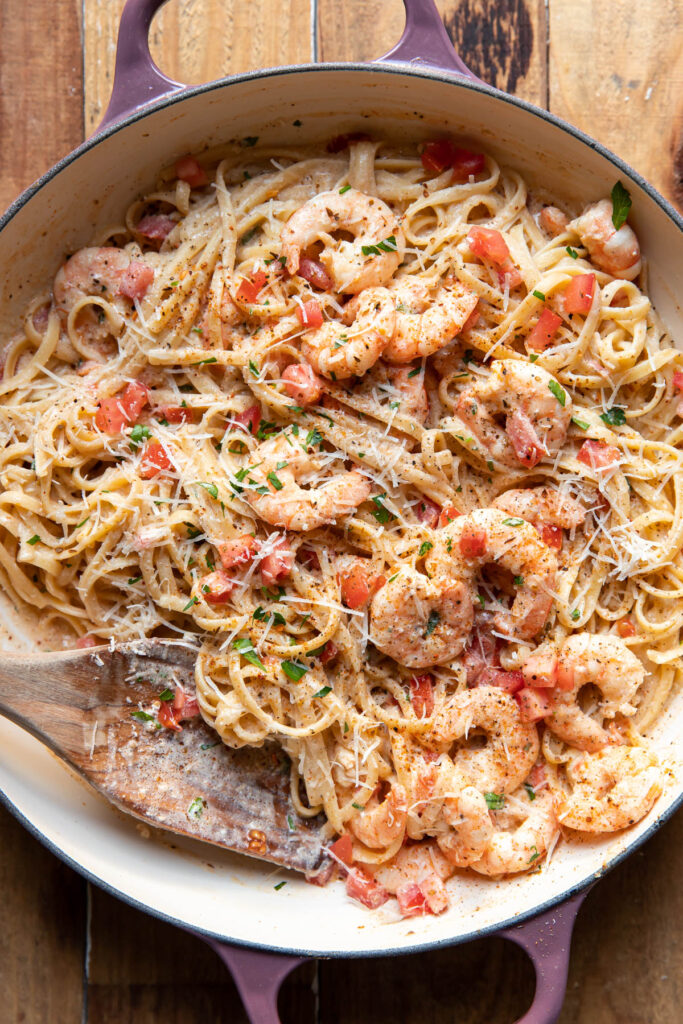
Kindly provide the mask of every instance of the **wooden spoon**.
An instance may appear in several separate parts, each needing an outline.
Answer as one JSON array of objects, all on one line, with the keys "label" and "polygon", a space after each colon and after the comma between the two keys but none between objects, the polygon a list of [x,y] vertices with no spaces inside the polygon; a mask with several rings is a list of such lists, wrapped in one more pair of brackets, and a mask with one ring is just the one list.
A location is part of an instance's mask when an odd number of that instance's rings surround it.
[{"label": "wooden spoon", "polygon": [[180,733],[158,725],[159,695],[180,685],[193,695],[196,650],[181,642],[149,639],[116,645],[27,656],[0,652],[0,712],[37,737],[98,791],[119,808],[152,825],[300,871],[321,883],[332,867],[325,851],[322,816],[308,820],[298,817],[290,798],[288,759],[276,745],[235,750],[227,748],[199,716],[183,722]]}]

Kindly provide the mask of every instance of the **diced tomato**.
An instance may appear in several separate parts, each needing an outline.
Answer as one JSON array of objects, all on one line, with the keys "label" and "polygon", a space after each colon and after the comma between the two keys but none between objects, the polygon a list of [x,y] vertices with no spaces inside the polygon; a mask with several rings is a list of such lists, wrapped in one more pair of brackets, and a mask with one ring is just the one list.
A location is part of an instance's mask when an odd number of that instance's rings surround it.
[{"label": "diced tomato", "polygon": [[548,523],[540,522],[536,524],[536,528],[543,542],[549,547],[556,550],[561,550],[564,536],[562,528]]},{"label": "diced tomato", "polygon": [[556,685],[558,673],[558,659],[555,653],[549,651],[532,654],[527,660],[522,669],[522,674],[525,684],[530,687],[545,688],[551,688]]},{"label": "diced tomato", "polygon": [[162,214],[149,214],[142,217],[135,227],[135,231],[144,237],[154,241],[163,241],[176,226],[176,222],[169,216]]},{"label": "diced tomato", "polygon": [[461,333],[467,331],[476,326],[480,318],[480,311],[478,301],[474,308],[461,328]]},{"label": "diced tomato", "polygon": [[252,561],[261,546],[260,542],[248,533],[236,539],[219,543],[217,547],[223,568],[228,569],[247,564]]},{"label": "diced tomato", "polygon": [[485,555],[487,548],[487,535],[485,530],[481,528],[473,526],[466,526],[459,539],[458,544],[460,552],[464,558],[471,559],[479,558]]},{"label": "diced tomato", "polygon": [[208,182],[208,177],[204,169],[199,163],[194,156],[186,155],[176,162],[175,169],[177,178],[186,182],[192,188],[199,188],[205,186]]},{"label": "diced tomato", "polygon": [[520,716],[523,722],[531,723],[541,720],[550,712],[551,708],[550,700],[543,690],[536,690],[526,686],[515,694],[515,698],[518,702],[520,710]]},{"label": "diced tomato", "polygon": [[228,575],[224,570],[215,570],[201,578],[199,589],[205,601],[210,604],[222,604],[228,601],[232,592],[235,588],[236,584]]},{"label": "diced tomato", "polygon": [[78,639],[75,646],[79,649],[87,649],[101,645],[103,641],[97,639],[87,634]]},{"label": "diced tomato", "polygon": [[430,912],[423,892],[419,884],[412,882],[407,882],[397,888],[396,895],[402,918],[407,918],[415,916],[420,916]]},{"label": "diced tomato", "polygon": [[462,514],[455,506],[445,506],[441,511],[439,518],[438,525],[441,528],[446,526]]},{"label": "diced tomato", "polygon": [[621,454],[619,449],[602,441],[596,440],[587,440],[582,445],[577,455],[577,460],[592,469],[597,471],[612,467],[619,461]]},{"label": "diced tomato", "polygon": [[527,348],[535,352],[539,352],[543,351],[552,344],[555,335],[562,321],[560,316],[546,308],[541,314],[538,321],[526,339],[526,344]]},{"label": "diced tomato", "polygon": [[417,518],[420,522],[431,528],[435,528],[439,520],[441,513],[441,507],[426,497],[422,497],[416,506],[414,507]]},{"label": "diced tomato", "polygon": [[476,686],[494,686],[503,690],[508,693],[513,694],[522,689],[525,684],[523,675],[521,671],[507,671],[500,668],[487,666],[483,668],[476,681]]},{"label": "diced tomato", "polygon": [[95,417],[95,422],[98,428],[109,435],[114,435],[119,433],[128,425],[135,423],[141,411],[148,402],[149,395],[148,390],[144,385],[138,382],[128,383],[124,391],[115,396],[103,400],[100,404]]},{"label": "diced tomato", "polygon": [[339,652],[339,649],[335,643],[330,639],[324,646],[322,651],[318,657],[322,665],[325,664],[334,659]]},{"label": "diced tomato", "polygon": [[346,832],[333,842],[329,848],[332,855],[350,868],[353,863],[353,846],[351,838]]},{"label": "diced tomato", "polygon": [[323,291],[331,290],[333,282],[324,265],[317,260],[305,257],[301,257],[299,262],[298,275],[309,282],[313,287]]},{"label": "diced tomato", "polygon": [[672,381],[674,389],[679,392],[683,391],[683,371],[678,370],[674,372]]},{"label": "diced tomato", "polygon": [[361,869],[355,868],[348,872],[346,883],[346,892],[349,897],[361,903],[369,909],[375,909],[387,902],[390,898],[390,894],[369,875]]},{"label": "diced tomato", "polygon": [[469,177],[481,173],[485,167],[485,158],[483,153],[471,151],[463,148],[454,147],[451,163],[453,171],[453,176],[452,181],[455,183],[468,181]]},{"label": "diced tomato", "polygon": [[258,296],[265,284],[267,279],[265,271],[259,269],[255,271],[247,278],[242,279],[236,293],[236,301],[247,304],[256,302]]},{"label": "diced tomato", "polygon": [[166,451],[160,442],[153,438],[147,441],[142,451],[139,475],[144,479],[152,479],[163,471],[173,470],[173,465]]},{"label": "diced tomato", "polygon": [[303,406],[313,405],[319,401],[322,393],[323,381],[307,363],[289,365],[282,373],[285,391],[294,401]]},{"label": "diced tomato", "polygon": [[545,448],[538,436],[532,422],[524,412],[517,408],[506,419],[506,432],[515,451],[515,455],[520,462],[530,468],[535,467],[547,453]]},{"label": "diced tomato", "polygon": [[186,720],[195,717],[199,714],[199,707],[196,696],[189,697],[180,685],[176,687],[174,698],[173,707],[177,721]]},{"label": "diced tomato", "polygon": [[417,718],[421,718],[430,717],[434,709],[433,678],[430,674],[411,677],[410,683],[411,705]]},{"label": "diced tomato", "polygon": [[167,423],[174,424],[184,423],[193,421],[193,411],[189,407],[175,406],[163,406],[155,408],[154,412],[155,418],[166,420]]},{"label": "diced tomato", "polygon": [[181,727],[176,717],[172,704],[169,702],[162,702],[157,716],[160,724],[166,728],[176,731],[181,731]]},{"label": "diced tomato", "polygon": [[351,142],[364,141],[369,141],[371,137],[367,134],[362,132],[353,132],[338,135],[332,138],[328,143],[326,148],[329,153],[335,153],[340,152],[348,147]]},{"label": "diced tomato", "polygon": [[635,636],[637,631],[635,625],[631,619],[626,616],[617,622],[617,631],[620,637],[625,638]]},{"label": "diced tomato", "polygon": [[595,274],[586,274],[573,277],[563,294],[565,311],[569,314],[579,313],[584,314],[590,311],[592,305],[596,281]]},{"label": "diced tomato", "polygon": [[297,305],[296,314],[299,321],[304,328],[313,330],[321,327],[323,323],[323,317],[322,310],[317,300],[313,299],[302,304],[302,306]]},{"label": "diced tomato", "polygon": [[289,576],[294,562],[294,553],[291,549],[286,538],[281,538],[271,552],[264,557],[260,564],[261,577],[266,585],[271,585]]},{"label": "diced tomato", "polygon": [[447,889],[438,874],[434,872],[422,878],[419,884],[425,899],[427,907],[430,913],[437,915],[446,911],[449,906],[449,898]]},{"label": "diced tomato", "polygon": [[471,687],[477,684],[483,673],[487,668],[500,668],[499,654],[501,640],[480,629],[476,629],[473,633],[468,644],[463,653],[463,663],[466,670],[467,684]]},{"label": "diced tomato", "polygon": [[371,573],[365,565],[358,561],[341,574],[340,584],[342,601],[348,607],[353,610],[366,607],[372,597],[386,582],[386,576]]},{"label": "diced tomato", "polygon": [[533,788],[537,788],[543,785],[546,781],[545,765],[537,762],[532,768],[527,779]]},{"label": "diced tomato", "polygon": [[475,225],[470,230],[467,236],[467,241],[472,252],[476,256],[502,266],[510,259],[510,251],[502,235],[498,230]]},{"label": "diced tomato", "polygon": [[307,569],[315,571],[320,570],[321,566],[317,552],[314,549],[303,547],[298,548],[298,559]]},{"label": "diced tomato", "polygon": [[441,138],[427,143],[422,151],[421,158],[423,166],[426,172],[430,174],[437,175],[443,173],[453,162],[455,150],[452,141],[447,138]]},{"label": "diced tomato", "polygon": [[133,259],[119,280],[118,293],[132,300],[143,298],[154,279],[155,273],[153,267],[141,260]]},{"label": "diced tomato", "polygon": [[260,405],[256,404],[249,407],[242,412],[236,414],[232,417],[233,421],[243,428],[246,432],[255,436],[258,432],[262,417],[262,413]]}]

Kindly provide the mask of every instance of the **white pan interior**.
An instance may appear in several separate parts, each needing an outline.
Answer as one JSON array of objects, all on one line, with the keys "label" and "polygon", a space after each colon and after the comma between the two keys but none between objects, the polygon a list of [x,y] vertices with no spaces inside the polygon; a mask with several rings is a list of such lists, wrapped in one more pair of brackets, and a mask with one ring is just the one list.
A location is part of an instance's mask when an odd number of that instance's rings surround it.
[{"label": "white pan interior", "polygon": [[[674,338],[683,344],[683,315],[674,288],[683,277],[683,234],[675,220],[630,172],[572,133],[506,99],[435,74],[348,67],[308,69],[249,76],[189,96],[122,127],[63,164],[7,222],[0,236],[0,327],[4,336],[13,328],[30,294],[50,282],[65,253],[87,243],[98,229],[119,219],[133,195],[151,186],[158,168],[188,151],[256,134],[266,142],[310,144],[349,129],[421,138],[443,130],[468,135],[556,195],[587,201],[607,195],[618,176],[627,184],[633,198],[632,221],[649,264],[649,293]],[[580,845],[562,845],[540,873],[503,882],[458,878],[451,881],[452,908],[446,915],[401,921],[387,908],[371,913],[346,898],[341,884],[318,889],[283,871],[274,876],[271,867],[200,844],[146,838],[136,824],[93,794],[32,738],[8,722],[0,719],[0,786],[10,804],[36,833],[97,881],[159,915],[229,940],[284,950],[353,955],[405,950],[457,941],[528,914],[570,892],[601,871],[654,826],[680,798],[683,757],[683,694],[675,697],[653,737],[669,772],[665,791],[652,814],[631,831]],[[2,611],[7,649],[36,649],[36,628],[5,599]],[[275,892],[274,885],[285,878],[288,885]]]}]

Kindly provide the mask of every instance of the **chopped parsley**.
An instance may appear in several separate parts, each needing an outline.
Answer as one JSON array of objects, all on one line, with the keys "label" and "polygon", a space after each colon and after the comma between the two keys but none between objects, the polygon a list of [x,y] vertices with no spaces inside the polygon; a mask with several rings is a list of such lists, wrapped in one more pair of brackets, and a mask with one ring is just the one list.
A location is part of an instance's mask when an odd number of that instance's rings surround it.
[{"label": "chopped parsley", "polygon": [[526,782],[525,781],[524,785],[529,801],[534,801],[536,798],[536,794],[533,788],[530,783]]},{"label": "chopped parsley", "polygon": [[274,471],[272,471],[267,474],[267,479],[272,485],[276,491],[282,490],[284,486]]},{"label": "chopped parsley", "polygon": [[342,195],[349,191],[351,188],[351,186],[352,185],[348,184],[339,189],[339,194]]},{"label": "chopped parsley", "polygon": [[198,485],[205,489],[209,493],[212,498],[217,499],[218,497],[218,489],[216,483],[210,483],[206,482],[198,481]]},{"label": "chopped parsley", "polygon": [[285,659],[282,661],[281,666],[283,671],[292,681],[297,682],[306,674],[308,670],[307,666],[303,665],[302,663]]},{"label": "chopped parsley", "polygon": [[606,424],[614,426],[620,426],[626,424],[626,417],[624,409],[616,406],[609,409],[600,415],[600,419]]},{"label": "chopped parsley", "polygon": [[578,428],[585,431],[589,429],[589,423],[574,416],[571,417],[571,422],[575,424]]},{"label": "chopped parsley", "polygon": [[77,524],[76,525],[75,529],[77,529],[83,526],[90,518],[90,516],[87,516],[86,518]]},{"label": "chopped parsley", "polygon": [[528,861],[528,865],[534,862],[540,855],[538,851],[536,845],[531,848],[534,851],[530,857]]},{"label": "chopped parsley", "polygon": [[316,427],[308,431],[308,433],[304,441],[304,447],[307,448],[319,445],[323,442],[323,437]]},{"label": "chopped parsley", "polygon": [[372,514],[380,524],[385,524],[396,517],[384,506],[382,499],[386,498],[386,491],[381,494],[373,497],[372,501],[375,506],[375,508],[371,510]]},{"label": "chopped parsley", "polygon": [[135,576],[137,577],[132,577],[128,579],[127,583],[128,587],[136,584],[142,580],[142,576]]},{"label": "chopped parsley", "polygon": [[548,388],[563,408],[566,404],[566,393],[561,386],[556,380],[553,379],[548,382]]},{"label": "chopped parsley", "polygon": [[265,671],[265,667],[254,650],[251,640],[248,638],[239,638],[233,641],[233,648],[248,662],[261,670]]},{"label": "chopped parsley", "polygon": [[424,636],[425,638],[429,636],[434,632],[440,621],[440,614],[436,610],[432,610],[429,615]]},{"label": "chopped parsley", "polygon": [[313,694],[313,698],[322,698],[326,696],[331,692],[332,688],[329,686],[323,686],[317,693]]},{"label": "chopped parsley", "polygon": [[539,358],[538,354],[533,354],[529,356],[529,360],[532,364],[536,362]]},{"label": "chopped parsley", "polygon": [[292,816],[287,814],[287,823],[289,831],[296,831],[296,825]]},{"label": "chopped parsley", "polygon": [[574,259],[578,259],[578,252],[571,247],[567,245],[566,250],[566,251],[570,257]]},{"label": "chopped parsley", "polygon": [[252,616],[255,620],[267,622],[270,625],[286,625],[286,619],[278,612],[266,612],[261,606],[257,607]]},{"label": "chopped parsley", "polygon": [[503,520],[503,525],[514,527],[518,527],[524,524],[524,520],[520,518],[509,517]]},{"label": "chopped parsley", "polygon": [[574,609],[571,613],[570,617],[571,617],[572,621],[578,621],[580,617],[580,612],[578,609]]},{"label": "chopped parsley", "polygon": [[277,891],[281,890],[286,884],[287,884],[285,880],[282,881],[274,885],[274,890]]},{"label": "chopped parsley", "polygon": [[433,548],[433,544],[428,541],[424,541],[421,545],[419,551],[418,558],[424,556],[427,552]]},{"label": "chopped parsley", "polygon": [[138,424],[133,427],[130,434],[129,439],[130,448],[135,451],[142,442],[144,440],[150,438],[151,434],[149,428],[146,426]]},{"label": "chopped parsley", "polygon": [[513,584],[516,586],[523,586],[524,584],[524,577],[520,575],[518,575],[513,577]]},{"label": "chopped parsley", "polygon": [[162,692],[159,696],[159,700],[164,701],[172,700],[175,696],[175,692],[171,689],[167,687]]},{"label": "chopped parsley", "polygon": [[189,522],[185,522],[184,524],[187,530],[189,540],[190,539],[195,539],[201,535],[201,531],[193,524]]},{"label": "chopped parsley", "polygon": [[200,797],[196,797],[191,802],[186,812],[187,816],[190,820],[196,821],[200,819],[206,806],[206,801]]},{"label": "chopped parsley", "polygon": [[199,366],[218,362],[216,357],[210,357],[205,359],[188,364],[191,366]]},{"label": "chopped parsley", "polygon": [[361,246],[361,251],[364,256],[373,255],[380,255],[381,252],[395,252],[397,249],[396,239],[394,235],[390,235],[386,239],[375,244]]},{"label": "chopped parsley", "polygon": [[505,803],[505,798],[504,794],[500,794],[493,792],[485,792],[484,797],[489,810],[498,810],[502,809]]},{"label": "chopped parsley", "polygon": [[617,181],[611,191],[611,196],[613,208],[612,218],[612,222],[616,230],[620,229],[627,219],[632,203],[630,194],[620,181]]},{"label": "chopped parsley", "polygon": [[135,711],[131,713],[131,717],[132,717],[139,721],[154,721],[154,716],[144,711]]},{"label": "chopped parsley", "polygon": [[544,294],[537,290],[534,290],[532,293],[534,297],[538,299],[543,302],[545,302],[546,298],[545,294]]},{"label": "chopped parsley", "polygon": [[27,543],[32,546],[36,544],[40,539],[39,535],[36,534],[27,540]]},{"label": "chopped parsley", "polygon": [[412,378],[416,376],[421,373],[422,368],[420,367],[416,367],[408,373],[408,378]]},{"label": "chopped parsley", "polygon": [[185,612],[189,610],[193,605],[197,604],[199,599],[194,595],[187,603],[182,610]]},{"label": "chopped parsley", "polygon": [[260,375],[260,371],[252,360],[249,360],[248,366],[250,371],[255,378],[258,379]]}]

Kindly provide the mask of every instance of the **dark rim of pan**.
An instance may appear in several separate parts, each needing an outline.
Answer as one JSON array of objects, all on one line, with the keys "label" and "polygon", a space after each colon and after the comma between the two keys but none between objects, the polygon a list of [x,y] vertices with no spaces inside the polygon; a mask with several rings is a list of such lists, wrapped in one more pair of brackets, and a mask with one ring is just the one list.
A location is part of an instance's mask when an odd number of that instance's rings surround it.
[{"label": "dark rim of pan", "polygon": [[[435,68],[387,64],[337,63],[282,67],[245,73],[197,86],[190,86],[152,102],[87,140],[57,163],[14,201],[0,220],[0,233],[35,194],[83,154],[126,127],[156,112],[196,96],[250,80],[275,78],[283,75],[316,73],[329,71],[366,72],[432,79],[452,87],[488,94],[504,103],[518,107],[560,129],[603,157],[643,190],[683,232],[683,217],[639,174],[624,161],[585,133],[545,110],[491,87]],[[126,903],[163,921],[202,936],[232,945],[278,954],[306,957],[322,956],[340,958],[375,957],[415,954],[474,940],[526,922],[560,904],[589,887],[645,843],[673,814],[683,802],[683,790],[637,839],[631,841],[624,850],[588,876],[525,912],[466,935],[416,943],[412,946],[386,947],[379,950],[349,950],[295,948],[248,941],[218,932],[197,927],[137,900],[90,871],[66,853],[32,823],[1,790],[0,800],[31,834],[62,861],[100,888]]]}]

